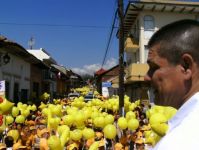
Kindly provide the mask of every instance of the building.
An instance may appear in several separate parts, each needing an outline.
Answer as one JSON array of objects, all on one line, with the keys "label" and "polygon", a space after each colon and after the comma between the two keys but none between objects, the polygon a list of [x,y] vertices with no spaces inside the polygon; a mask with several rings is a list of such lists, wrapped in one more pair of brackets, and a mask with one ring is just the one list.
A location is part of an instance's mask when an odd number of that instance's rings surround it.
[{"label": "building", "polygon": [[67,96],[70,90],[70,70],[67,69],[63,66],[58,65],[54,64],[51,64],[51,71],[55,73],[56,75],[56,93],[54,93],[53,97],[56,98],[62,98]]},{"label": "building", "polygon": [[[95,73],[95,78],[97,90],[100,94],[103,94],[103,86],[104,88],[104,89],[109,92],[109,96],[113,95],[117,95],[118,94],[119,82],[118,78],[119,74],[119,65],[117,65],[107,70],[102,69],[102,68],[96,72]],[[107,90],[106,89],[107,87]]]},{"label": "building", "polygon": [[58,65],[56,61],[53,58],[45,49],[41,48],[39,49],[28,49],[27,51],[33,55],[49,67],[47,70],[43,70],[43,74],[42,87],[42,92],[46,92],[50,94],[51,96],[51,98],[59,98],[66,97],[70,91],[71,88],[75,88],[80,86],[81,80],[82,80],[80,76],[74,73],[69,69],[65,68],[64,66]]},{"label": "building", "polygon": [[32,55],[25,50],[22,46],[14,42],[7,39],[6,37],[0,36],[0,80],[5,80],[5,95],[9,100],[14,102],[16,103],[20,101],[26,103],[30,98],[30,94],[32,93],[30,85],[31,81],[31,65],[41,68],[45,67],[41,62]]},{"label": "building", "polygon": [[147,72],[149,66],[146,64],[147,58],[148,53],[147,44],[151,36],[158,30],[163,26],[167,24],[178,20],[185,19],[195,19],[199,21],[199,2],[174,1],[174,0],[133,0],[135,1],[130,1],[126,9],[124,17],[124,27],[125,45],[126,63],[127,61],[126,74],[125,79],[126,79],[125,83],[127,95],[134,99],[138,99],[139,98],[143,99],[147,99],[147,95],[148,89],[148,84],[144,80],[144,76]]},{"label": "building", "polygon": [[57,62],[51,57],[49,53],[42,48],[39,49],[28,49],[27,51],[31,54],[33,55],[38,59],[47,65],[50,68],[47,70],[43,70],[43,85],[42,90],[43,88],[42,92],[46,92],[50,94],[51,96],[54,95],[55,95],[56,91],[56,73],[51,69],[55,69],[50,66],[53,64],[57,64]]}]

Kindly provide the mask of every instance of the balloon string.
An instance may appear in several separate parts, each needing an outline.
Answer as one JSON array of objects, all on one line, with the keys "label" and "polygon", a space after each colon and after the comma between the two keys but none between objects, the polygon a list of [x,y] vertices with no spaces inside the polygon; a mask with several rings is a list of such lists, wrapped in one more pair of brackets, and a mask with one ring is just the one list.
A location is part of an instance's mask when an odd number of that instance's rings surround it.
[{"label": "balloon string", "polygon": [[82,150],[84,150],[85,144],[86,144],[86,140],[84,138],[83,140],[84,142],[83,143]]}]

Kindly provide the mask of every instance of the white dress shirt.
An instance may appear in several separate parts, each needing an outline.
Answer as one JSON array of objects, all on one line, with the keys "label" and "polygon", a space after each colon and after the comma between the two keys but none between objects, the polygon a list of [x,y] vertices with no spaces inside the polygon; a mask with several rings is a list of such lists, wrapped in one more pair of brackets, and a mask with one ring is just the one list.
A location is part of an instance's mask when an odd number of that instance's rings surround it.
[{"label": "white dress shirt", "polygon": [[177,112],[175,116],[168,122],[169,126],[169,129],[167,133],[157,144],[153,149],[154,150],[199,150],[199,92],[198,92],[192,96],[188,101],[183,104]]}]

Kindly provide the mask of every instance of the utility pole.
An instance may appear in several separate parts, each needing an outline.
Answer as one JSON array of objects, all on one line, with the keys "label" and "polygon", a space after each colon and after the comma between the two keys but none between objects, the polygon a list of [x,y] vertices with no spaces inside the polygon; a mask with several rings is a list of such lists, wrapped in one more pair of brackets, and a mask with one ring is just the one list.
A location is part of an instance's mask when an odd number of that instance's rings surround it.
[{"label": "utility pole", "polygon": [[124,116],[124,23],[123,6],[123,0],[118,0],[118,8],[119,24],[119,112],[120,116]]}]

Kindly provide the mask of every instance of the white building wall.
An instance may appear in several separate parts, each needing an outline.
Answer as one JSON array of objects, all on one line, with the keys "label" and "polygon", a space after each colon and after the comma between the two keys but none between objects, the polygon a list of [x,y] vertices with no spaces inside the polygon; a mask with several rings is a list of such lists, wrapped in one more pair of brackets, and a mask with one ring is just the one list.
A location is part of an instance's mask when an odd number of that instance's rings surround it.
[{"label": "white building wall", "polygon": [[196,19],[196,15],[194,14],[183,14],[172,12],[159,12],[143,11],[144,12],[140,12],[139,17],[138,15],[140,26],[140,36],[139,40],[140,52],[139,60],[140,63],[144,63],[146,62],[146,58],[143,57],[145,56],[144,51],[145,47],[144,46],[148,44],[149,38],[145,38],[144,35],[144,16],[146,15],[150,15],[154,17],[155,25],[155,29],[154,33],[156,31],[163,26],[172,22],[183,19]]},{"label": "white building wall", "polygon": [[10,58],[11,58],[9,63],[5,65],[0,66],[0,80],[4,80],[8,81],[10,86],[9,91],[9,96],[10,100],[13,100],[14,95],[14,84],[15,82],[19,83],[19,91],[20,93],[21,89],[28,89],[26,90],[30,91],[30,63],[27,62],[23,60],[23,59],[10,54],[9,53]]}]

